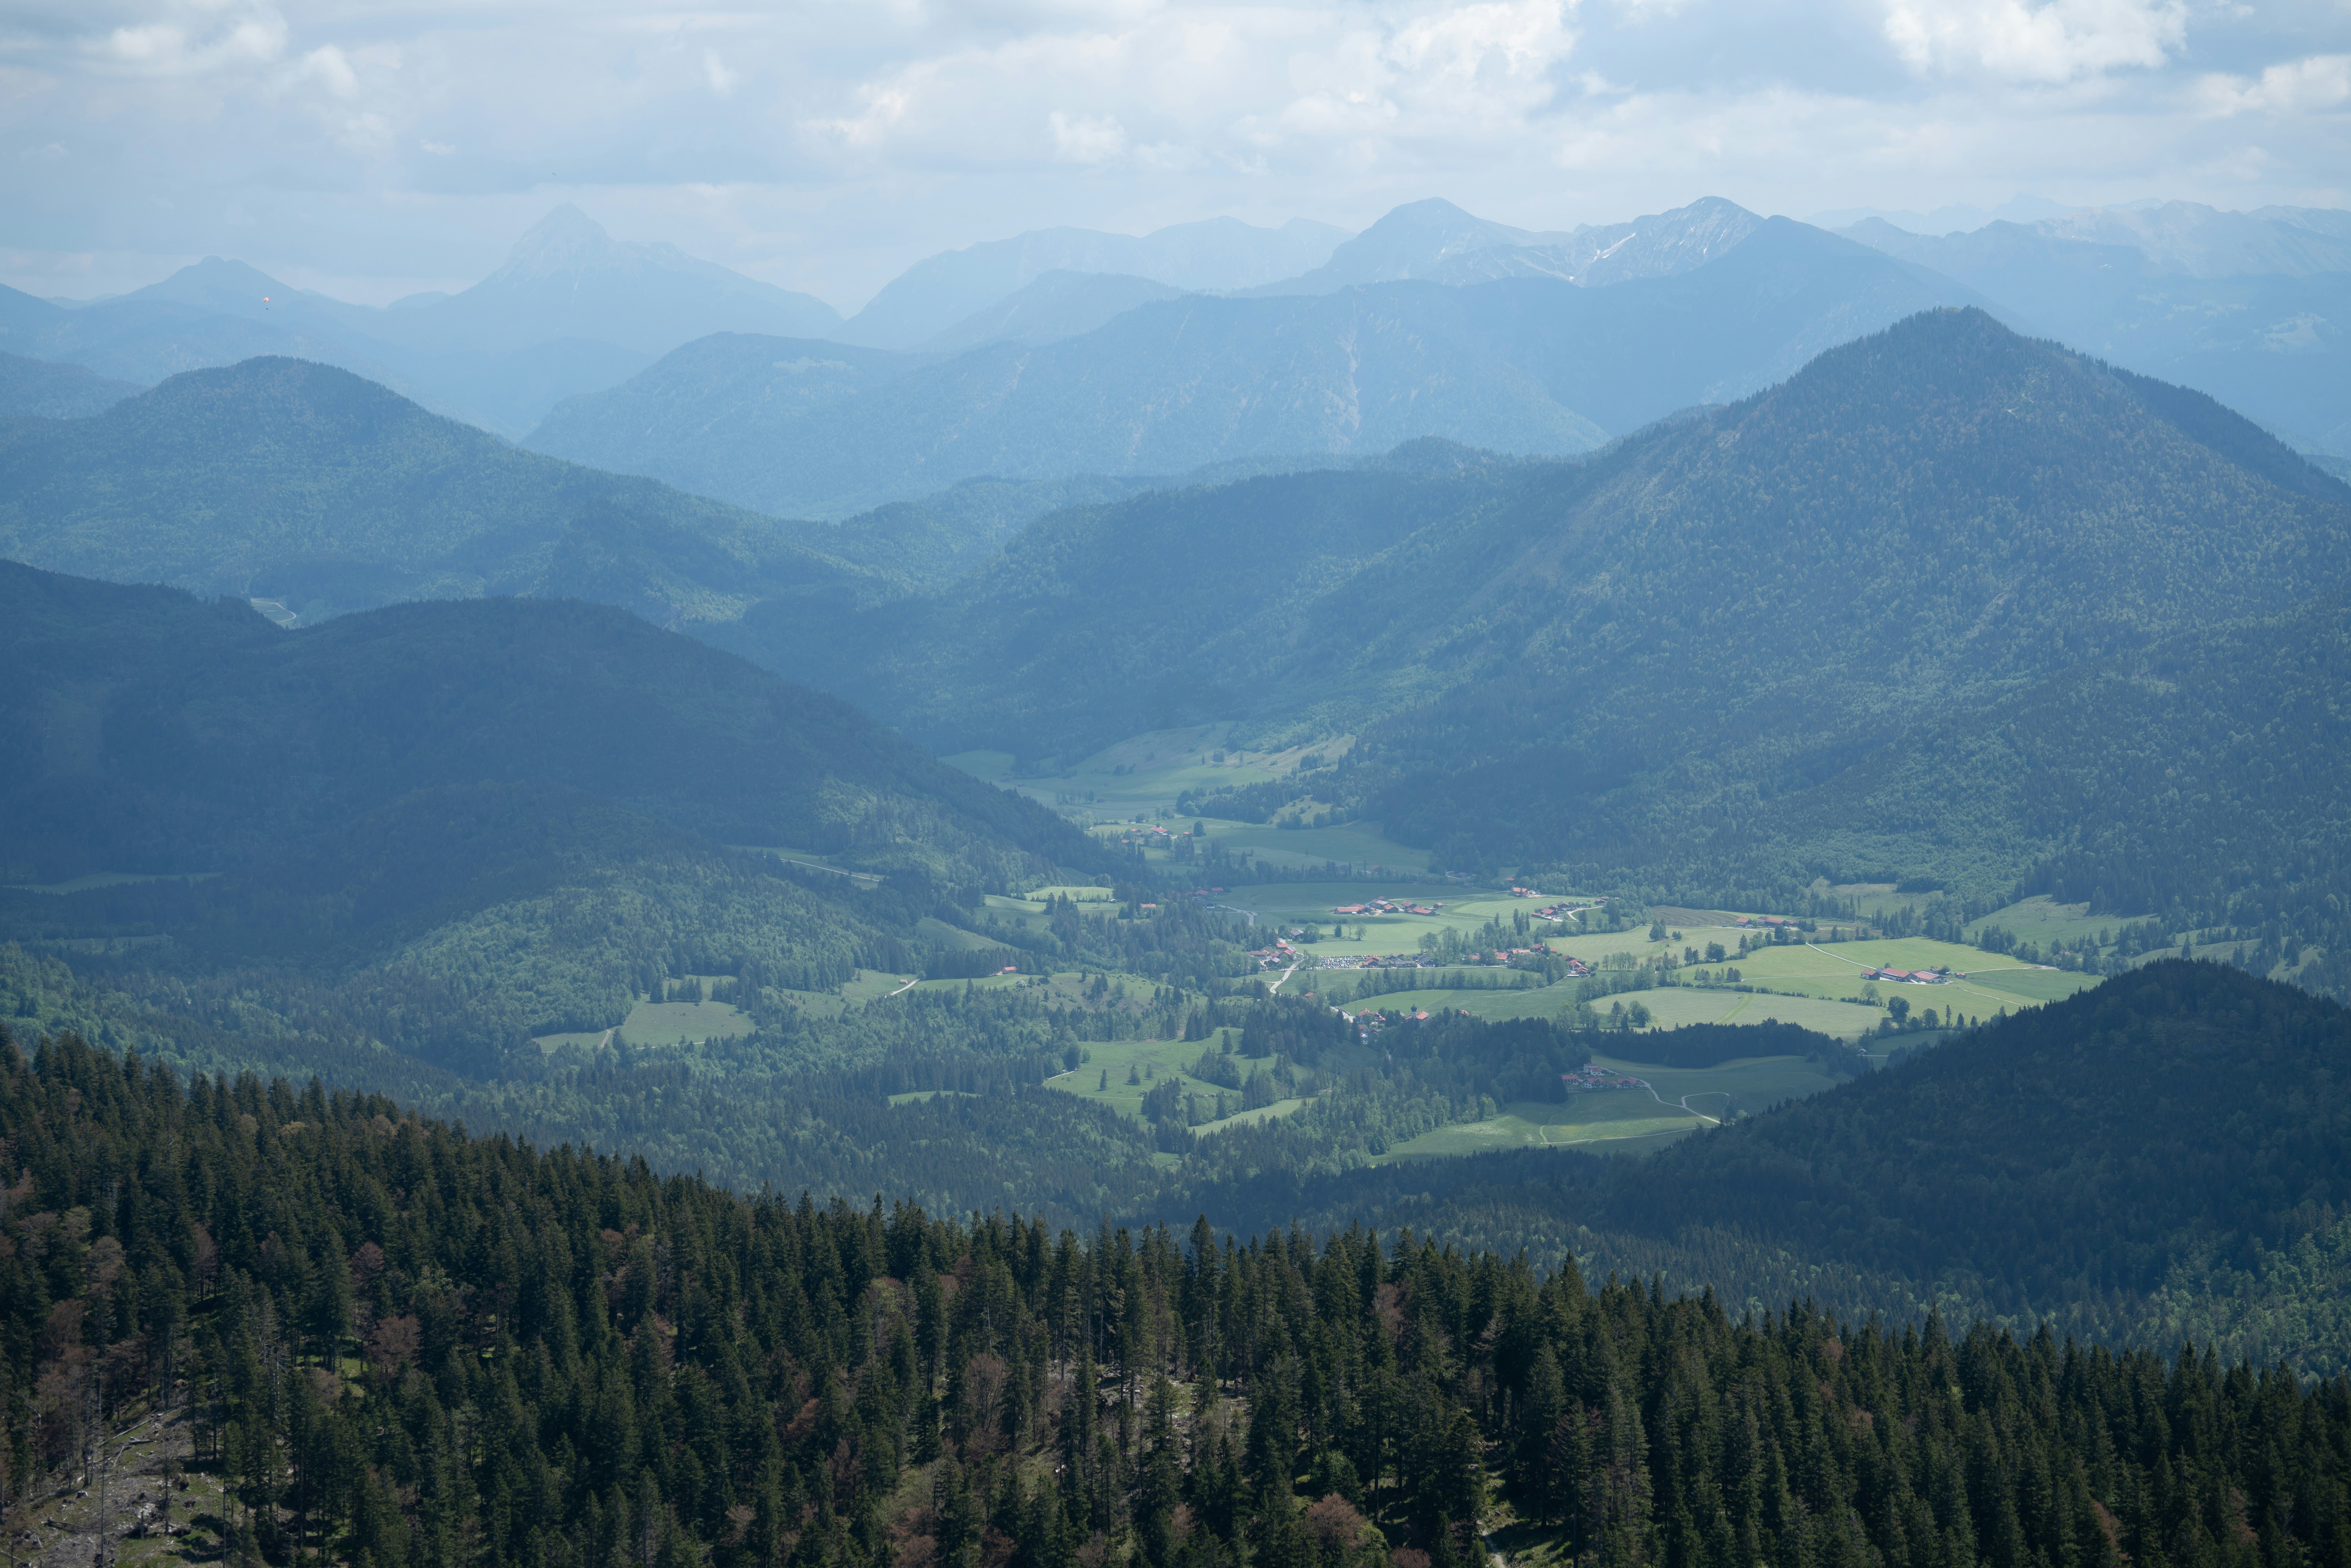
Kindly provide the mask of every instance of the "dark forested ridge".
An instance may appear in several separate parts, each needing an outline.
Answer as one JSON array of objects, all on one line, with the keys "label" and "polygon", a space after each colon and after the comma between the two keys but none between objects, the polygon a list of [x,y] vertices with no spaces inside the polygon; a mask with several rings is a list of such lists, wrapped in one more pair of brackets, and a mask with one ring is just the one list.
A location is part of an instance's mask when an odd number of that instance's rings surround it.
[{"label": "dark forested ridge", "polygon": [[1514,1548],[1552,1539],[1572,1562],[2192,1564],[2351,1562],[2351,1385],[2298,1385],[2289,1374],[1969,1332],[1844,1323],[1807,1307],[1732,1320],[1714,1298],[1682,1298],[1400,1237],[1274,1231],[1240,1245],[1207,1227],[1074,1235],[999,1214],[944,1222],[912,1207],[747,1199],[632,1162],[470,1138],[379,1099],[272,1083],[193,1080],[64,1040],[0,1053],[1,1340],[11,1527],[68,1546],[78,1530],[173,1524],[233,1558],[369,1564],[982,1564],[1413,1568],[1471,1560],[1488,1522],[1515,1517]]},{"label": "dark forested ridge", "polygon": [[491,782],[559,782],[720,843],[778,844],[845,855],[884,871],[904,862],[966,878],[991,855],[1037,853],[1087,866],[1102,853],[1052,814],[935,761],[846,705],[609,607],[504,599],[400,605],[287,633],[239,605],[205,604],[167,590],[115,588],[0,563],[10,685],[0,704],[32,758],[11,780],[1,858],[48,878],[95,871],[204,872],[339,824],[418,790]]},{"label": "dark forested ridge", "polygon": [[[659,977],[721,971],[759,990],[827,991],[865,968],[921,969],[929,948],[916,930],[944,887],[977,901],[987,888],[1109,870],[1114,858],[1043,809],[944,766],[841,703],[606,606],[509,600],[402,605],[283,632],[241,604],[201,602],[175,590],[101,585],[0,562],[0,643],[13,678],[0,691],[0,716],[18,750],[0,796],[0,860],[9,882],[68,883],[66,893],[0,890],[0,923],[11,938],[52,944],[137,985],[224,987],[244,1001],[246,1027],[330,1043],[357,1033],[423,1060],[483,1072],[538,1033],[611,1029]],[[859,892],[841,874],[776,861],[765,845],[907,879],[907,894]],[[154,879],[72,889],[92,873]]]},{"label": "dark forested ridge", "polygon": [[1202,1197],[1213,1212],[1244,1228],[1299,1218],[1325,1228],[1361,1216],[1551,1258],[1565,1253],[1756,1305],[1801,1292],[1854,1312],[1982,1314],[2117,1343],[2221,1343],[2234,1354],[2293,1358],[2335,1375],[2351,1369],[2351,1111],[2339,1087],[2351,1065],[2351,1014],[2338,1004],[2216,964],[2164,962],[1971,1032],[1881,1072],[1680,1144],[1636,1164],[1563,1159],[1549,1151],[1413,1165],[1302,1182],[1271,1176]]}]

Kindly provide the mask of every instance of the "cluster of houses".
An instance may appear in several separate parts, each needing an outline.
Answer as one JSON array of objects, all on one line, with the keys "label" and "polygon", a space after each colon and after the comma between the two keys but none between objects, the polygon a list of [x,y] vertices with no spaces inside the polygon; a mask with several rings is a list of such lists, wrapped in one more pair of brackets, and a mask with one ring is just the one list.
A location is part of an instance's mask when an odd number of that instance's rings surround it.
[{"label": "cluster of houses", "polygon": [[1562,1082],[1570,1093],[1605,1090],[1643,1088],[1647,1086],[1644,1081],[1635,1077],[1604,1069],[1594,1064],[1587,1063],[1576,1072],[1562,1074]]},{"label": "cluster of houses", "polygon": [[1334,907],[1333,915],[1346,916],[1359,916],[1370,915],[1433,915],[1444,908],[1442,901],[1427,905],[1404,904],[1384,898],[1375,898],[1366,902]]},{"label": "cluster of houses", "polygon": [[1569,919],[1580,919],[1580,909],[1562,904],[1554,903],[1534,912],[1535,917],[1547,919],[1556,922],[1563,922]]},{"label": "cluster of houses", "polygon": [[1917,984],[1940,984],[1949,982],[1952,977],[1948,969],[1923,970],[1912,971],[1882,967],[1866,970],[1865,979]]}]

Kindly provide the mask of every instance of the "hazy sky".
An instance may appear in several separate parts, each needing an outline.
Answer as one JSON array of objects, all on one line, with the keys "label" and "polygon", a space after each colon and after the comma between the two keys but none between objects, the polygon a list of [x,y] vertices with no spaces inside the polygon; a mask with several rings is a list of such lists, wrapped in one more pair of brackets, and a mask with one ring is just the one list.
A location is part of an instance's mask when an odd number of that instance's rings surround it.
[{"label": "hazy sky", "polygon": [[207,252],[240,256],[294,282],[370,301],[477,279],[555,202],[574,200],[622,238],[657,239],[852,308],[908,261],[939,249],[1060,223],[1133,232],[1219,213],[1272,224],[1301,214],[1357,228],[1401,201],[1442,194],[1483,215],[1537,228],[1618,219],[1713,193],[1763,212],[1998,203],[2022,191],[2076,204],[2174,195],[2225,205],[2351,205],[2351,0],[2235,5],[2187,0],[1512,0],[1228,6],[1110,0],[841,1],[737,9],[562,0],[312,4],[230,0],[9,0],[0,27],[0,280],[42,294],[86,296],[138,286]]}]

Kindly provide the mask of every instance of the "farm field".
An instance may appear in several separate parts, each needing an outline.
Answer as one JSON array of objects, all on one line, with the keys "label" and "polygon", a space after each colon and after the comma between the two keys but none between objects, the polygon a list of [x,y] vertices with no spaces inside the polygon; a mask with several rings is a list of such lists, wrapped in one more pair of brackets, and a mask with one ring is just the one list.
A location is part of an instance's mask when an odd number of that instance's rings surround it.
[{"label": "farm field", "polygon": [[[1310,829],[1282,829],[1268,824],[1243,823],[1214,819],[1186,819],[1205,821],[1208,841],[1232,852],[1251,852],[1261,863],[1277,866],[1320,866],[1329,862],[1381,869],[1401,874],[1426,875],[1429,852],[1387,841],[1377,824],[1356,822]],[[1176,831],[1176,819],[1169,820],[1170,831]]]},{"label": "farm field", "polygon": [[1881,995],[1907,997],[1915,1008],[1958,1009],[1970,1014],[2061,998],[2096,981],[2096,977],[2044,969],[1969,946],[1914,937],[1885,940],[1767,947],[1733,961],[1746,983],[1829,999],[1854,999],[1862,996],[1868,968],[1887,967],[1907,969],[1949,967],[1964,977],[1938,987],[1879,983]]},{"label": "farm field", "polygon": [[2090,915],[2088,904],[2064,904],[2044,895],[2031,898],[1993,912],[1968,924],[1965,933],[1971,937],[1987,926],[1998,926],[2022,940],[2034,942],[2046,950],[2053,946],[2069,947],[2095,937],[2102,928],[2110,934],[2123,926],[2152,916],[2137,915]]},{"label": "farm field", "polygon": [[1332,758],[1344,752],[1344,740],[1272,752],[1230,751],[1222,764],[1212,760],[1215,751],[1226,747],[1232,726],[1227,722],[1144,734],[1121,741],[1049,777],[1012,778],[1013,756],[1004,752],[973,751],[943,758],[944,761],[990,782],[1009,787],[1051,806],[1066,796],[1091,797],[1084,808],[1107,820],[1172,811],[1178,795],[1271,781],[1295,770],[1301,757],[1312,751]]},{"label": "farm field", "polygon": [[[732,1005],[707,1000],[701,1002],[637,1002],[618,1030],[633,1046],[667,1046],[689,1040],[738,1038],[754,1032],[754,1020]],[[568,1044],[593,1048],[607,1039],[609,1030],[561,1032],[534,1039],[543,1052],[551,1052]],[[705,977],[705,986],[717,977]]]},{"label": "farm field", "polygon": [[[1674,985],[1605,998],[1595,1004],[1603,1013],[1616,1000],[1629,1007],[1637,1000],[1650,1010],[1653,1029],[1699,1023],[1758,1023],[1769,1019],[1798,1025],[1839,1039],[1855,1040],[1874,1032],[1885,1012],[1858,1004],[1813,998]],[[1456,1009],[1487,1020],[1517,1018],[1558,1018],[1573,1012],[1578,982],[1569,979],[1547,988],[1510,992],[1457,991],[1425,989],[1361,998],[1364,1005],[1376,1008]]]},{"label": "farm field", "polygon": [[[1592,1153],[1642,1153],[1719,1121],[1731,1112],[1752,1113],[1834,1086],[1836,1081],[1802,1058],[1767,1058],[1736,1061],[1704,1070],[1674,1070],[1595,1054],[1594,1063],[1644,1079],[1656,1091],[1622,1090],[1579,1094],[1565,1103],[1515,1102],[1495,1118],[1437,1129],[1390,1148],[1387,1159],[1437,1157],[1520,1147],[1577,1147]],[[1690,1110],[1670,1103],[1687,1098]]]},{"label": "farm field", "polygon": [[[1404,879],[1392,883],[1374,881],[1284,883],[1237,886],[1211,900],[1218,905],[1248,911],[1285,936],[1294,926],[1321,925],[1326,937],[1307,949],[1316,956],[1355,956],[1415,952],[1424,936],[1451,930],[1468,939],[1491,917],[1507,921],[1516,913],[1531,913],[1540,903],[1457,883]],[[1333,915],[1334,907],[1383,899],[1439,910],[1430,915]],[[1595,945],[1591,952],[1649,948],[1645,926],[1637,930],[1577,939]],[[1538,921],[1526,944],[1544,941],[1562,951],[1570,951],[1569,942],[1551,934],[1573,928]],[[1343,941],[1330,937],[1334,925],[1344,925],[1349,935]],[[1359,927],[1366,934],[1360,940],[1353,935]]]},{"label": "farm field", "polygon": [[[1187,1069],[1204,1051],[1217,1049],[1214,1037],[1206,1041],[1138,1040],[1083,1043],[1092,1058],[1073,1071],[1049,1081],[1049,1086],[1110,1107],[1131,1119],[1140,1120],[1143,1095],[1172,1077],[1182,1082],[1185,1091],[1210,1103],[1221,1092],[1237,1106],[1239,1093],[1190,1075]],[[1290,1098],[1249,1112],[1238,1112],[1195,1130],[1238,1125],[1293,1113],[1306,1102]],[[1271,1068],[1271,1059],[1235,1058],[1244,1079],[1253,1070]],[[1131,1085],[1126,1080],[1131,1069],[1144,1081]],[[1231,1036],[1237,1030],[1217,1031]]]}]

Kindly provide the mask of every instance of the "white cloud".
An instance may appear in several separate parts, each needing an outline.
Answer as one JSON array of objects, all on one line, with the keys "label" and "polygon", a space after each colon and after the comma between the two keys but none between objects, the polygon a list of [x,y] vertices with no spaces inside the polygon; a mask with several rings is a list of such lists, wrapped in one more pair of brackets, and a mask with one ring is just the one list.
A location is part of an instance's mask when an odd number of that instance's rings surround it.
[{"label": "white cloud", "polygon": [[359,87],[358,78],[343,51],[330,43],[311,51],[303,57],[302,74],[321,83],[337,97],[347,99],[356,96]]},{"label": "white cloud", "polygon": [[1092,164],[1105,163],[1121,156],[1127,151],[1127,134],[1115,117],[1073,116],[1056,110],[1047,117],[1059,157],[1070,162]]},{"label": "white cloud", "polygon": [[234,252],[318,276],[478,277],[556,200],[576,200],[628,238],[655,238],[852,306],[910,260],[939,249],[1059,223],[1137,231],[1220,213],[1277,224],[1295,214],[1360,225],[1399,202],[1441,194],[1498,220],[1541,228],[1620,218],[1716,193],[1763,212],[1999,203],[2023,189],[2077,203],[2172,193],[2226,206],[2351,204],[2351,4],[2308,0],[811,0],[733,9],[612,0],[14,0],[0,28],[0,119],[18,148],[71,147],[71,161],[11,160],[10,241],[48,256],[99,254],[126,272],[161,256]]},{"label": "white cloud", "polygon": [[2198,95],[2206,113],[2221,118],[2250,111],[2289,113],[2332,109],[2351,100],[2351,53],[2319,56],[2268,67],[2257,79],[2223,74],[2206,75],[2198,85]]},{"label": "white cloud", "polygon": [[2185,43],[2189,10],[2182,0],[1885,0],[1885,35],[1905,62],[1917,71],[1981,72],[2015,82],[2060,83],[2125,68],[2153,68],[2164,65]]},{"label": "white cloud", "polygon": [[287,26],[276,7],[205,5],[199,3],[162,7],[168,15],[159,19],[113,27],[93,50],[104,63],[138,74],[158,77],[194,77],[264,65],[280,58],[287,45]]},{"label": "white cloud", "polygon": [[716,49],[705,49],[703,57],[704,71],[711,90],[721,99],[731,98],[741,78],[738,73],[729,68]]}]

